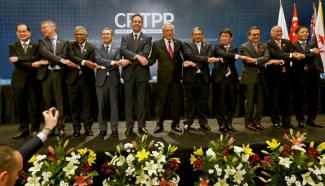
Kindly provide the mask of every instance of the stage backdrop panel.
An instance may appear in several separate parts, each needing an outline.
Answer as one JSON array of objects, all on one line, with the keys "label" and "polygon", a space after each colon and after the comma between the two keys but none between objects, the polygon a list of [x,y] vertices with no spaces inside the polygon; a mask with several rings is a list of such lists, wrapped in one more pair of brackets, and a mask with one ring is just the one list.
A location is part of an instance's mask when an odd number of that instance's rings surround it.
[{"label": "stage backdrop panel", "polygon": [[[88,30],[89,36],[89,40],[96,44],[100,44],[100,32],[103,27],[108,26],[115,29],[115,45],[119,45],[121,35],[130,32],[130,19],[133,13],[141,13],[144,17],[144,31],[150,34],[154,40],[161,37],[161,27],[164,22],[173,22],[176,27],[176,37],[183,40],[191,40],[191,29],[196,26],[202,27],[205,31],[205,39],[214,44],[217,42],[218,34],[221,29],[227,27],[233,30],[235,37],[233,43],[238,46],[247,40],[247,29],[252,25],[258,25],[262,27],[262,40],[268,39],[270,28],[277,23],[279,4],[279,0],[247,0],[243,1],[233,0],[138,0],[34,0],[1,0],[0,13],[0,79],[6,79],[11,78],[11,73],[13,66],[8,61],[8,45],[16,40],[15,29],[15,24],[23,22],[29,24],[32,30],[32,40],[36,40],[42,37],[40,32],[39,25],[40,21],[46,19],[51,19],[57,22],[58,33],[68,39],[72,40],[74,27],[78,25],[84,25]],[[318,0],[298,0],[297,5],[298,15],[300,24],[309,25],[312,12],[312,3]],[[282,0],[288,28],[291,24],[293,1],[289,0]],[[151,68],[152,76],[156,76],[156,65]],[[241,64],[239,61],[237,65],[239,72],[241,71]]]}]

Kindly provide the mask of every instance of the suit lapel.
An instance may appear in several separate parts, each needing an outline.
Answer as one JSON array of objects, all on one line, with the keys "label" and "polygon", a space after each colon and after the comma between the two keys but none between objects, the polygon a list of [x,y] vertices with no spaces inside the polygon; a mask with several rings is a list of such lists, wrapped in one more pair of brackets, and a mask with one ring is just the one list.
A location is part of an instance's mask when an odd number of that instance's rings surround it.
[{"label": "suit lapel", "polygon": [[[192,46],[196,51],[197,54],[200,54],[197,46],[195,42],[192,42]],[[201,49],[202,51],[202,46]]]},{"label": "suit lapel", "polygon": [[160,44],[163,50],[167,55],[168,57],[169,55],[169,59],[170,58],[168,50],[166,46],[164,38],[162,38],[160,42]]},{"label": "suit lapel", "polygon": [[254,46],[250,41],[248,45],[249,51],[251,51],[253,57],[257,57],[258,55],[258,54]]}]

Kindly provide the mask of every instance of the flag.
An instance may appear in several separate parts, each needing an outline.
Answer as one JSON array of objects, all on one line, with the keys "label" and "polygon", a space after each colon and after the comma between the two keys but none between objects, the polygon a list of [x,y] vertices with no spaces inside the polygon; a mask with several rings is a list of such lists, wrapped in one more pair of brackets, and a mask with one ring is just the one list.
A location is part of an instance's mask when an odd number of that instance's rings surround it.
[{"label": "flag", "polygon": [[311,19],[310,28],[310,33],[311,31],[310,37],[310,41],[313,41],[315,38],[315,29],[317,14],[316,6],[314,2],[313,4],[313,14]]},{"label": "flag", "polygon": [[278,18],[278,26],[281,26],[283,34],[282,38],[287,39],[289,39],[288,31],[286,22],[284,13],[281,0],[280,1],[280,6]]},{"label": "flag", "polygon": [[322,61],[323,67],[325,67],[325,46],[324,29],[324,22],[323,15],[322,4],[320,0],[319,2],[318,13],[316,21],[315,30],[316,37],[318,45],[318,49],[319,48],[321,53],[320,54]]},{"label": "flag", "polygon": [[292,43],[293,41],[293,43],[298,41],[295,34],[295,30],[297,29],[299,25],[297,13],[296,6],[294,2],[294,7],[292,21],[290,31],[290,39]]}]

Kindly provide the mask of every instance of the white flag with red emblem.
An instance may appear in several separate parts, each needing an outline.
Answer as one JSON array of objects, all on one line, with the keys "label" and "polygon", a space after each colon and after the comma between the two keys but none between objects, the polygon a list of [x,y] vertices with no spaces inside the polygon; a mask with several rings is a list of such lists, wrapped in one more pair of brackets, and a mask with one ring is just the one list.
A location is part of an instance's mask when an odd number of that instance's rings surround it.
[{"label": "white flag with red emblem", "polygon": [[318,46],[318,47],[320,50],[320,54],[322,61],[322,63],[325,70],[325,46],[324,39],[325,41],[324,34],[324,21],[323,17],[322,4],[320,0],[319,2],[318,13],[316,21],[315,32],[317,40]]},{"label": "white flag with red emblem", "polygon": [[283,34],[282,38],[287,39],[289,39],[288,31],[286,22],[284,12],[282,7],[282,3],[281,0],[280,1],[280,6],[278,20],[278,26],[281,26]]},{"label": "white flag with red emblem", "polygon": [[299,26],[298,18],[297,13],[296,6],[294,2],[294,7],[292,21],[290,31],[290,39],[292,43],[293,41],[293,43],[298,41],[297,37],[296,36],[295,31]]},{"label": "white flag with red emblem", "polygon": [[311,31],[310,38],[311,43],[315,38],[315,28],[316,24],[317,12],[315,3],[313,3],[313,12],[310,25],[310,33]]}]

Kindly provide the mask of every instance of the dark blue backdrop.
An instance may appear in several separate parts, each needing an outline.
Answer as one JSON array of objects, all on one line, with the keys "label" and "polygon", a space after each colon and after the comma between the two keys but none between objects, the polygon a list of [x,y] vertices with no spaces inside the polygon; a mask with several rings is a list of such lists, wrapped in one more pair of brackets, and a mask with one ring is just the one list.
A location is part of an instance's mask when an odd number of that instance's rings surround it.
[{"label": "dark blue backdrop", "polygon": [[[227,27],[232,29],[235,35],[234,44],[237,46],[246,41],[247,31],[248,27],[254,24],[262,27],[262,40],[268,39],[271,26],[277,24],[279,5],[279,0],[54,0],[1,0],[0,15],[0,78],[10,78],[13,65],[8,62],[8,44],[16,41],[15,28],[16,24],[22,22],[29,24],[32,30],[32,40],[36,40],[41,37],[39,26],[40,21],[44,19],[52,19],[57,22],[59,34],[72,41],[74,27],[77,25],[84,25],[88,30],[89,36],[89,40],[98,45],[100,41],[100,31],[104,26],[108,26],[121,32],[125,32],[129,28],[127,22],[131,13],[144,13],[145,19],[145,29],[150,32],[154,32],[159,31],[164,21],[172,20],[176,27],[176,37],[183,40],[189,40],[191,37],[191,29],[195,26],[201,26],[205,31],[205,37],[208,41],[213,43],[217,42],[218,33],[222,28]],[[299,24],[309,25],[312,12],[312,3],[319,0],[298,0],[296,3],[298,12]],[[293,5],[293,0],[282,0],[287,23],[289,28],[291,24]],[[121,34],[115,34],[115,44],[119,45]],[[161,37],[161,33],[151,33],[153,39],[157,39]],[[152,67],[152,75],[156,74],[156,67]],[[241,70],[241,64],[238,62],[238,69]]]}]

